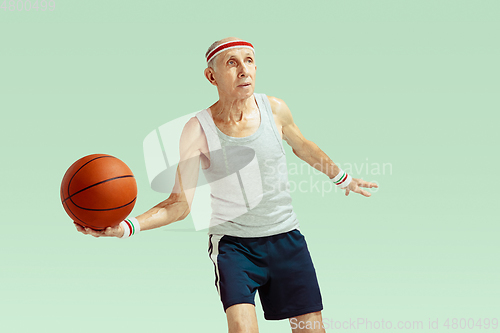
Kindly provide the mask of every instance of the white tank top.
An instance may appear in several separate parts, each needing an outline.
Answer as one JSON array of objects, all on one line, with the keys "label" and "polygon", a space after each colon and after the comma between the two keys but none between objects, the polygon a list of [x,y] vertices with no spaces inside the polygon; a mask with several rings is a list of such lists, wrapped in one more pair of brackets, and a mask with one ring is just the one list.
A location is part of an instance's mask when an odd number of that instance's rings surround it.
[{"label": "white tank top", "polygon": [[207,109],[200,111],[196,115],[205,133],[210,154],[210,166],[203,171],[211,189],[211,205],[212,211],[208,234],[230,235],[240,237],[260,237],[273,235],[299,229],[298,219],[292,207],[286,159],[282,141],[276,126],[269,101],[266,95],[254,93],[261,118],[260,126],[255,133],[246,137],[230,137],[218,129]]}]

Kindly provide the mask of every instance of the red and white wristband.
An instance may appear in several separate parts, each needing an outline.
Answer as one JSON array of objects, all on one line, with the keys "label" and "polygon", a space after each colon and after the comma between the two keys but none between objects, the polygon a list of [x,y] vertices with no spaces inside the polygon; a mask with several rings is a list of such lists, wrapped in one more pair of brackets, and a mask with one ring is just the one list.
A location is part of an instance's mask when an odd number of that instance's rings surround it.
[{"label": "red and white wristband", "polygon": [[133,217],[128,217],[128,218],[121,222],[120,223],[124,230],[124,235],[120,238],[127,238],[136,234],[140,232],[140,225],[137,219]]},{"label": "red and white wristband", "polygon": [[338,186],[342,189],[346,188],[352,180],[352,177],[346,173],[346,172],[339,168],[340,170],[340,172],[331,180],[335,183],[334,184]]}]

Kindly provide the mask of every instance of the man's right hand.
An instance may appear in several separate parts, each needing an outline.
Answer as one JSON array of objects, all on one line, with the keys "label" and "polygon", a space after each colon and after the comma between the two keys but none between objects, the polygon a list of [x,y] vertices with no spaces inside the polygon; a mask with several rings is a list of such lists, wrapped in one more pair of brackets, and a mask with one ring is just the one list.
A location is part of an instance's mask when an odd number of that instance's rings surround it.
[{"label": "man's right hand", "polygon": [[76,229],[80,232],[87,235],[91,235],[95,237],[116,237],[120,238],[124,235],[124,231],[123,227],[119,224],[113,227],[107,227],[106,229],[102,230],[95,230],[87,227],[83,227],[83,226],[75,222],[74,222]]}]

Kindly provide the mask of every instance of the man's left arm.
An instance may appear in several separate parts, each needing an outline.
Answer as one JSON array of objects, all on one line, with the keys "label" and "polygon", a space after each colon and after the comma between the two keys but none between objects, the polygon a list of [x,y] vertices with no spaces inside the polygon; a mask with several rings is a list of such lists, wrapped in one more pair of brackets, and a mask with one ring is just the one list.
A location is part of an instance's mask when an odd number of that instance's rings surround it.
[{"label": "man's left arm", "polygon": [[[273,111],[277,116],[281,124],[283,138],[291,147],[295,155],[316,169],[327,175],[331,179],[338,175],[340,168],[313,142],[305,138],[300,131],[297,125],[295,124],[290,110],[283,100],[270,96],[269,100],[272,107]],[[370,188],[375,187],[379,188],[377,184],[368,182],[358,178],[353,178],[346,190],[346,196],[352,191],[363,195],[367,197],[372,196],[369,192],[362,190],[361,187]]]}]

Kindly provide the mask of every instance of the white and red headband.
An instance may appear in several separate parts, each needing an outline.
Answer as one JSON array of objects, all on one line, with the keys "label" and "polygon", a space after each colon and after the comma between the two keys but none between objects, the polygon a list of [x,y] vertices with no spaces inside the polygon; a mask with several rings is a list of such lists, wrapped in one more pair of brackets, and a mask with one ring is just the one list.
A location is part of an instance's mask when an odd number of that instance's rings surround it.
[{"label": "white and red headband", "polygon": [[220,53],[226,50],[236,48],[247,48],[251,49],[254,53],[255,55],[255,51],[252,44],[248,42],[241,40],[233,40],[235,41],[230,41],[219,45],[210,52],[207,56],[207,63]]}]

